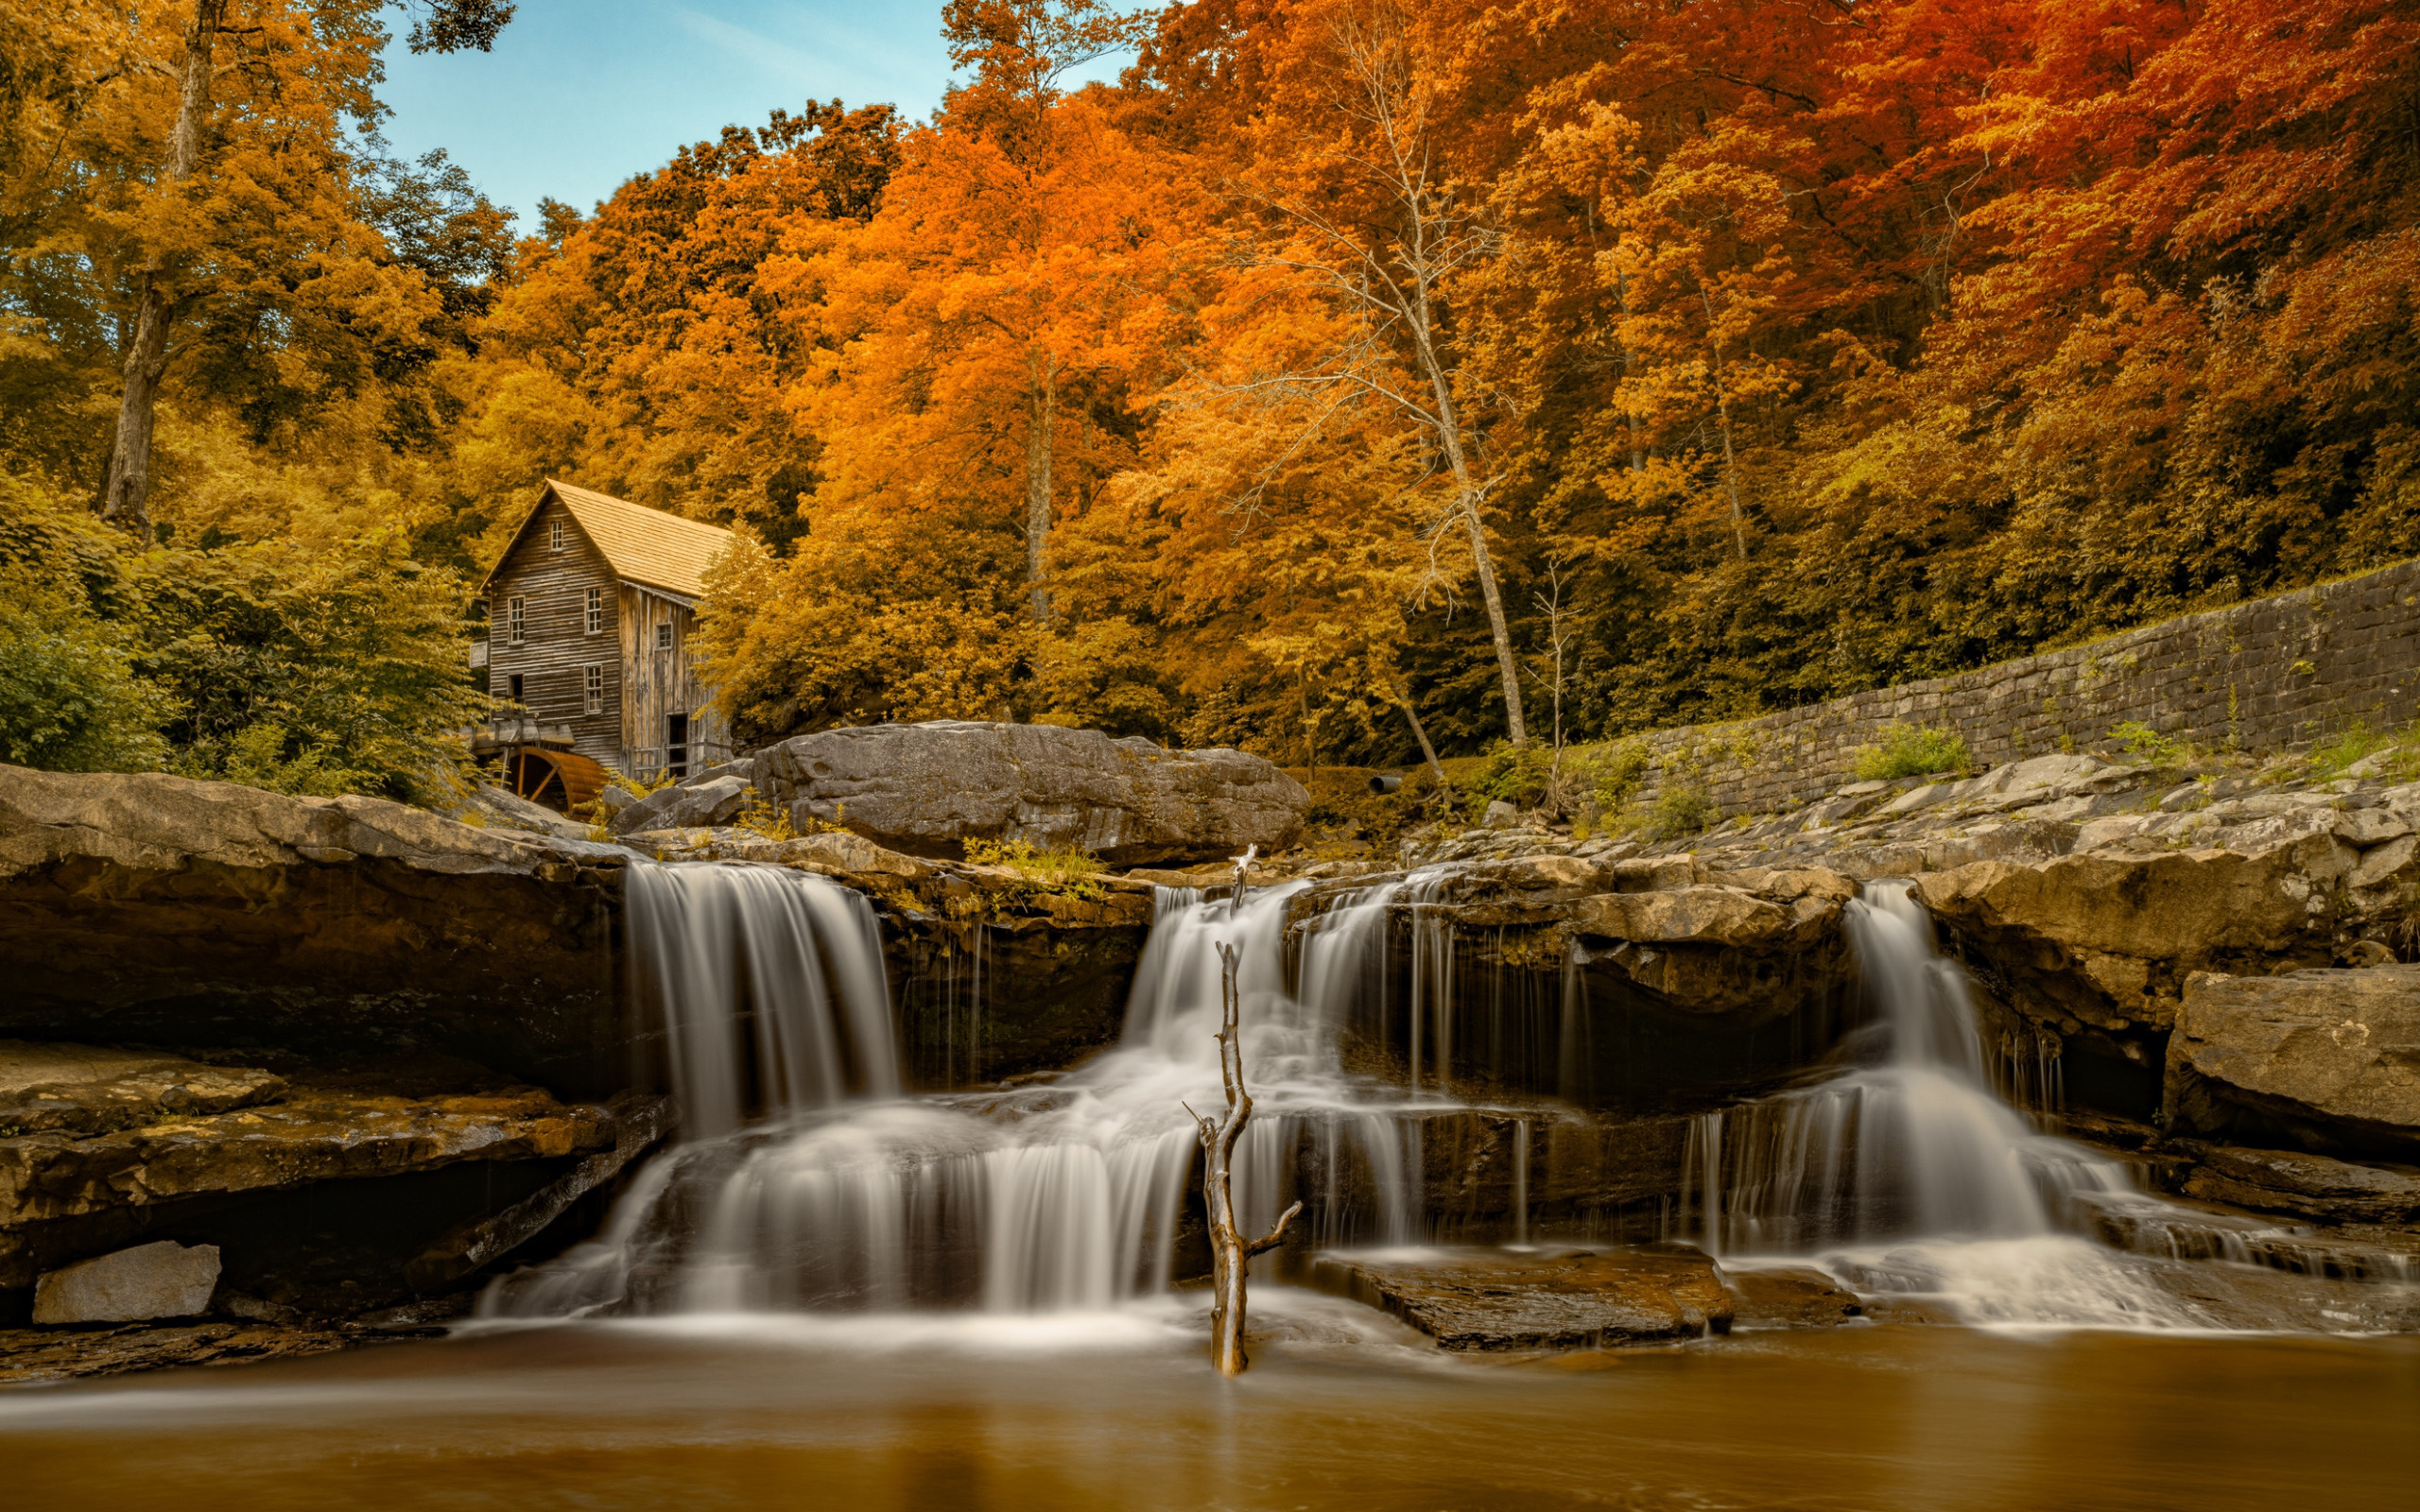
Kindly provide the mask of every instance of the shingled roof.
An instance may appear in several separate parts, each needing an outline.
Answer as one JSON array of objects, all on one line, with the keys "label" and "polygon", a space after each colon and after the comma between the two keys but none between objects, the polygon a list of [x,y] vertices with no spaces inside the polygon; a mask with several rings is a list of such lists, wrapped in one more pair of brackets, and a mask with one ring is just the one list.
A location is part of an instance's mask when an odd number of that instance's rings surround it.
[{"label": "shingled roof", "polygon": [[549,478],[498,563],[498,569],[551,495],[560,500],[619,578],[694,601],[704,596],[703,573],[735,539],[733,532]]}]

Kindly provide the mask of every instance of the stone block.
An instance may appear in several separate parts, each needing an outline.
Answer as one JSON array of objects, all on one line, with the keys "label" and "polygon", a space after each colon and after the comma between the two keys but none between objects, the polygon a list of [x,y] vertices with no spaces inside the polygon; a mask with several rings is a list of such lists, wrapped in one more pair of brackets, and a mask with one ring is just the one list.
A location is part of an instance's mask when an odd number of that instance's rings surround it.
[{"label": "stone block", "polygon": [[192,1315],[206,1311],[220,1272],[220,1252],[216,1246],[187,1246],[161,1240],[80,1263],[43,1275],[38,1281],[32,1316],[34,1323],[46,1325],[123,1322]]}]

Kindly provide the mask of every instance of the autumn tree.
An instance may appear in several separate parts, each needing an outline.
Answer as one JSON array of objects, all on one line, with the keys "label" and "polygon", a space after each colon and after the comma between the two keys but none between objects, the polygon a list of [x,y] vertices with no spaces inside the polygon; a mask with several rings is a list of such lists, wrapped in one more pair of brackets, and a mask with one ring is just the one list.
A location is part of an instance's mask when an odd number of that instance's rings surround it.
[{"label": "autumn tree", "polygon": [[[293,0],[192,0],[157,17],[176,24],[135,32],[125,64],[132,131],[113,134],[121,166],[116,200],[104,215],[116,260],[130,283],[121,399],[101,508],[105,519],[147,536],[150,453],[161,381],[169,362],[171,332],[182,322],[286,305],[281,276],[309,249],[301,282],[344,276],[328,266],[360,254],[362,238],[345,198],[344,157],[336,141],[346,118],[374,121],[380,0],[308,5]],[[409,39],[415,51],[487,48],[512,10],[487,0],[428,0],[429,11]],[[144,56],[150,35],[178,37],[173,60]]]}]

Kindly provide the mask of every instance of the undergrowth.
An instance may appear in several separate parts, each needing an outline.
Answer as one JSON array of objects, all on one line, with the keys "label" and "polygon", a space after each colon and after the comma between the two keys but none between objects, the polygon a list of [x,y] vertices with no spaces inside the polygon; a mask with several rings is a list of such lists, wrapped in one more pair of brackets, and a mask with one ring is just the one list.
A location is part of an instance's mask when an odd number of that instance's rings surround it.
[{"label": "undergrowth", "polygon": [[965,860],[973,864],[1005,868],[1016,875],[1019,884],[1011,889],[1019,900],[1047,893],[1095,902],[1106,899],[1107,891],[1099,880],[1104,868],[1096,857],[1072,847],[1038,851],[1028,842],[1020,840],[994,841],[977,839],[964,842]]},{"label": "undergrowth", "polygon": [[1858,781],[1890,781],[1905,777],[1946,773],[1963,773],[1971,768],[1971,759],[1962,736],[1945,728],[1893,723],[1884,730],[1879,744],[1860,747],[1855,754],[1854,772]]}]

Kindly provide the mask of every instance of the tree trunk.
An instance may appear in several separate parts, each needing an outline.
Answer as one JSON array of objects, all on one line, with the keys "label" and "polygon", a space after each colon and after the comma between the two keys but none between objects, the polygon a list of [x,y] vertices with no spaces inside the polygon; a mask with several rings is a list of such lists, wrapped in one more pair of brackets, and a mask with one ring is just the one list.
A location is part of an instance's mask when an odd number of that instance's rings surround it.
[{"label": "tree trunk", "polygon": [[[1219,946],[1222,963],[1222,1028],[1218,1036],[1227,1110],[1218,1121],[1195,1114],[1206,1154],[1204,1194],[1214,1259],[1213,1364],[1222,1376],[1238,1376],[1250,1366],[1244,1346],[1246,1319],[1246,1275],[1250,1259],[1280,1245],[1290,1222],[1303,1211],[1299,1199],[1287,1209],[1268,1235],[1247,1240],[1236,1226],[1232,1187],[1232,1153],[1252,1113],[1253,1104],[1245,1085],[1238,1034],[1237,956],[1235,947],[1222,941]],[[1239,862],[1236,896],[1239,901],[1250,853]]]},{"label": "tree trunk", "polygon": [[1027,449],[1027,517],[1029,601],[1031,615],[1038,624],[1050,623],[1048,536],[1053,517],[1053,483],[1052,476],[1055,416],[1055,370],[1037,353],[1029,353],[1029,421]]},{"label": "tree trunk", "polygon": [[1424,289],[1409,311],[1412,338],[1436,399],[1439,438],[1457,488],[1456,507],[1465,524],[1495,648],[1506,704],[1509,738],[1515,747],[1525,746],[1528,738],[1515,656],[1479,508],[1484,489],[1474,482],[1463,447],[1450,377],[1436,348],[1431,311]]},{"label": "tree trunk", "polygon": [[1721,361],[1720,341],[1715,333],[1713,313],[1709,297],[1702,287],[1701,294],[1709,320],[1708,335],[1720,424],[1725,461],[1725,483],[1738,559],[1745,561],[1748,556],[1744,535],[1744,520],[1737,482],[1736,457]]},{"label": "tree trunk", "polygon": [[1448,789],[1449,783],[1441,763],[1419,717],[1408,686],[1398,682],[1390,686],[1404,713],[1427,765],[1441,791]]},{"label": "tree trunk", "polygon": [[[176,295],[167,261],[155,248],[138,273],[133,332],[128,343],[120,411],[101,510],[104,520],[130,531],[147,544],[152,535],[147,511],[148,464],[160,382],[164,369]],[[179,110],[172,135],[168,181],[179,185],[193,178],[199,166],[202,122],[209,109],[213,47],[223,22],[227,0],[198,0],[186,35]]]}]

